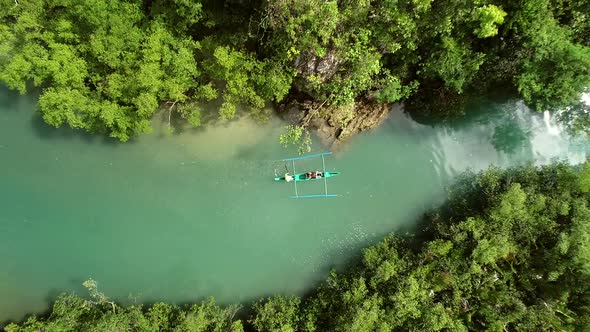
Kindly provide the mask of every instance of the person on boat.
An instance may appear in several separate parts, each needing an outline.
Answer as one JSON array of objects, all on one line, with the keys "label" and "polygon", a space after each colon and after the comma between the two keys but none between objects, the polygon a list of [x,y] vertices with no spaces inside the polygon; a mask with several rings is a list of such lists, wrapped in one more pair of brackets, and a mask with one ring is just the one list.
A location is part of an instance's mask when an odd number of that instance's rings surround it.
[{"label": "person on boat", "polygon": [[312,172],[307,172],[306,175],[308,179],[313,179],[314,177],[314,173]]},{"label": "person on boat", "polygon": [[320,171],[316,171],[315,174],[315,178],[321,178],[323,175],[324,174]]},{"label": "person on boat", "polygon": [[285,173],[285,176],[284,177],[286,182],[290,182],[294,180],[294,177],[289,174],[290,173]]}]

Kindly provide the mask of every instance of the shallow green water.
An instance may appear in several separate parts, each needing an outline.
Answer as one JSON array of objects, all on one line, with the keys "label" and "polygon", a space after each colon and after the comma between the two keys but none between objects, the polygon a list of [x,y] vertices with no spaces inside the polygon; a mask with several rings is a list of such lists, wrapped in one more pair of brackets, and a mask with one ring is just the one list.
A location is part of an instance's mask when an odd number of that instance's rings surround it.
[{"label": "shallow green water", "polygon": [[[266,126],[259,126],[247,120],[171,136],[152,134],[132,143],[122,144],[65,130],[46,128],[33,113],[35,100],[0,89],[0,316],[0,320],[21,319],[25,313],[46,310],[50,298],[62,291],[76,291],[82,295],[81,282],[89,277],[98,280],[101,291],[120,300],[135,299],[142,302],[157,300],[185,302],[213,296],[222,303],[242,301],[273,293],[300,293],[326,276],[326,272],[387,232],[411,225],[417,215],[441,199],[444,186],[457,174],[468,168],[481,169],[493,164],[507,166],[529,161],[544,163],[554,158],[566,158],[574,163],[583,161],[589,148],[568,138],[544,115],[531,116],[519,102],[484,105],[468,119],[435,128],[418,124],[401,113],[396,113],[378,130],[362,135],[327,160],[327,169],[344,173],[328,182],[330,192],[342,195],[332,199],[287,199],[294,191],[292,185],[272,182],[275,171],[283,173],[285,165],[277,160],[295,154],[279,146],[277,138],[283,124],[276,119]],[[307,183],[298,187],[301,195],[322,192],[324,183]],[[298,170],[320,168],[321,159],[296,163]]]}]

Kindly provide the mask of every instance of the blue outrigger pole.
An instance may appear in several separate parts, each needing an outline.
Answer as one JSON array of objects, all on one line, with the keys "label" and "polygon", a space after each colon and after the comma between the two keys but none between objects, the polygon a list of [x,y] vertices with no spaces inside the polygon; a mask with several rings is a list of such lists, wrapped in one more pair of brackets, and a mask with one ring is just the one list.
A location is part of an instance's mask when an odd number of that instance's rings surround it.
[{"label": "blue outrigger pole", "polygon": [[284,159],[281,161],[292,161],[306,159],[313,158],[326,155],[330,155],[333,153],[331,152],[326,152],[324,153],[316,154],[304,156],[291,158]]},{"label": "blue outrigger pole", "polygon": [[[323,153],[305,156],[289,158],[284,159],[281,161],[291,161],[293,169],[293,174],[296,174],[295,169],[295,161],[298,160],[320,157],[320,155],[322,159],[323,171],[324,175],[326,172],[325,160],[324,156],[333,154],[331,152],[327,152]],[[295,196],[289,196],[289,198],[312,198],[335,197],[339,196],[335,194],[328,194],[327,183],[327,177],[324,177],[325,190],[325,194],[298,195],[297,185],[297,181],[293,181],[295,188]]]}]

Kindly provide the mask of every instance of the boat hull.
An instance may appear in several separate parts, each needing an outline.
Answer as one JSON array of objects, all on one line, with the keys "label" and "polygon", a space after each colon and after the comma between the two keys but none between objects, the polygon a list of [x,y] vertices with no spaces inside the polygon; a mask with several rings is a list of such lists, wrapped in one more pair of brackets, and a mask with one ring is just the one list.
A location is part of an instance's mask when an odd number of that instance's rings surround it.
[{"label": "boat hull", "polygon": [[[324,172],[324,177],[316,178],[307,178],[307,177],[306,173],[301,173],[293,175],[294,179],[294,181],[299,182],[305,181],[322,180],[325,176],[325,178],[329,178],[340,174],[340,172]],[[274,180],[277,181],[285,181],[285,177],[281,177],[275,177]]]}]

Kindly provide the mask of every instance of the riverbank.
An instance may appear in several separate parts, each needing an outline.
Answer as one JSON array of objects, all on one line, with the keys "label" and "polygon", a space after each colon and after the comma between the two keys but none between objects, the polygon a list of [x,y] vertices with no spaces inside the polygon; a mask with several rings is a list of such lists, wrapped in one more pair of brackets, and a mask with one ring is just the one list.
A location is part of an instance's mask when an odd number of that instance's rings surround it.
[{"label": "riverbank", "polygon": [[342,144],[353,136],[370,129],[375,129],[385,121],[391,112],[403,112],[403,104],[395,104],[391,105],[373,102],[359,102],[343,107],[327,107],[322,103],[309,101],[301,102],[292,100],[287,103],[279,106],[277,112],[280,117],[289,123],[309,130],[318,137],[322,145],[331,150],[339,149]]},{"label": "riverbank", "polygon": [[38,319],[33,316],[21,325],[12,324],[6,327],[7,332],[16,332],[52,328],[80,331],[98,329],[107,330],[170,331],[180,329],[239,331],[341,331],[412,329],[477,331],[486,328],[541,330],[583,329],[590,327],[590,295],[590,257],[586,249],[590,246],[589,203],[587,193],[590,189],[590,163],[579,167],[557,164],[536,168],[530,166],[507,170],[491,169],[476,176],[467,174],[450,189],[448,198],[442,207],[427,213],[417,225],[419,231],[402,236],[391,234],[377,244],[362,250],[362,260],[354,260],[338,272],[332,271],[327,279],[303,298],[290,295],[259,299],[243,316],[238,305],[220,307],[211,300],[200,304],[180,306],[160,303],[145,307],[137,305],[123,307],[112,302],[91,279],[84,283],[91,293],[85,300],[75,295],[61,295],[54,304],[51,315]]},{"label": "riverbank", "polygon": [[471,5],[452,1],[446,5],[429,3],[411,9],[396,2],[362,3],[289,0],[285,3],[263,2],[259,4],[238,1],[228,7],[214,2],[177,4],[114,0],[104,4],[67,2],[60,4],[58,11],[51,2],[39,5],[7,3],[0,22],[5,47],[0,50],[0,81],[24,95],[32,86],[41,88],[38,109],[46,123],[55,127],[65,126],[126,141],[151,131],[150,122],[161,105],[166,109],[169,124],[172,114],[196,129],[205,124],[212,113],[204,112],[201,105],[215,101],[217,107],[214,118],[225,121],[247,113],[256,119],[268,117],[265,108],[269,103],[282,104],[294,95],[306,95],[299,102],[312,101],[301,114],[328,139],[338,141],[382,121],[388,104],[405,102],[415,97],[432,96],[448,106],[471,90],[483,96],[505,85],[529,106],[541,111],[563,109],[575,104],[590,84],[590,40],[586,32],[589,25],[584,1],[571,1],[566,10],[550,1],[539,3],[529,0],[517,4],[504,0],[494,4]]}]

